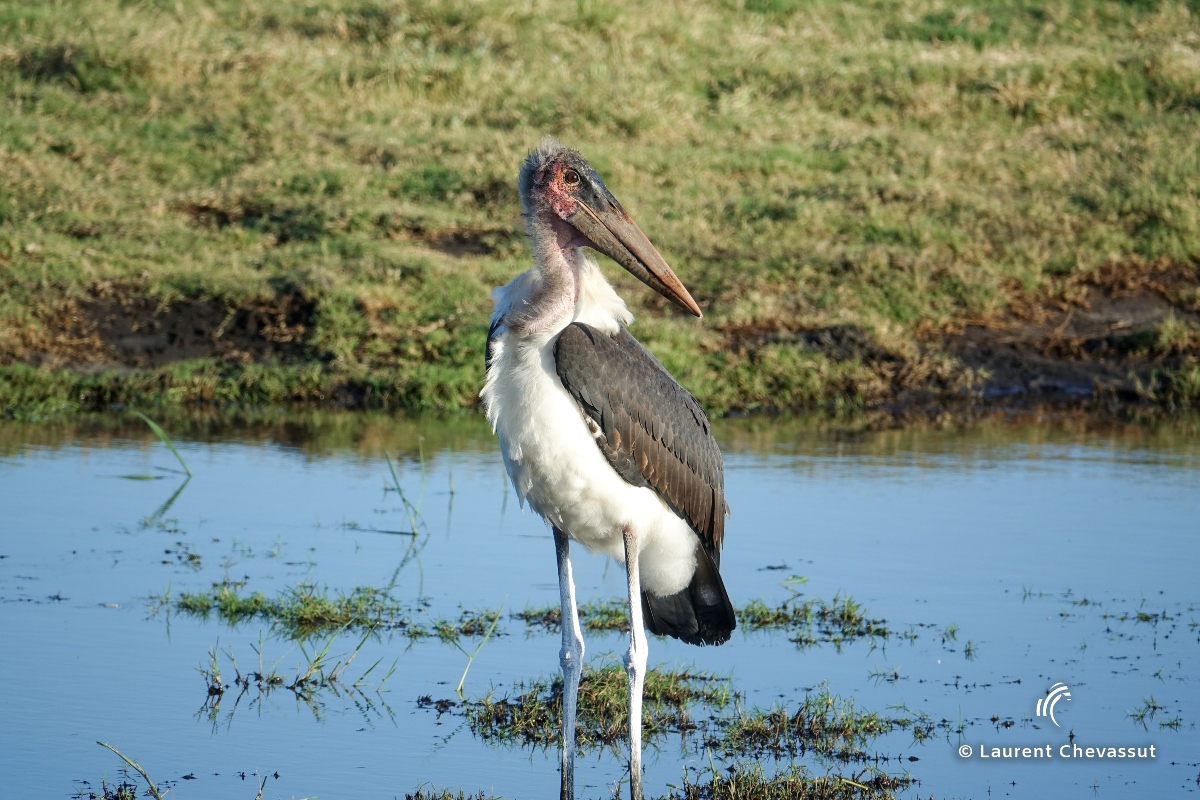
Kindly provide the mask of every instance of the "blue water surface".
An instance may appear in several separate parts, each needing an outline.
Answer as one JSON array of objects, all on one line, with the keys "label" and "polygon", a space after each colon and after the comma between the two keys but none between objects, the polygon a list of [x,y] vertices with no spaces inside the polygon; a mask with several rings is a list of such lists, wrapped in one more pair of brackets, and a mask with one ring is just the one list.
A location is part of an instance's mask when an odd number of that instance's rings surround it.
[{"label": "blue water surface", "polygon": [[[98,739],[128,753],[179,798],[252,798],[266,776],[264,797],[393,798],[424,785],[524,798],[557,793],[557,754],[475,739],[459,714],[420,707],[418,698],[451,699],[467,658],[450,644],[389,633],[368,640],[344,675],[350,684],[377,661],[361,692],[322,692],[309,704],[286,691],[228,693],[213,714],[202,675],[214,650],[225,680],[273,664],[290,679],[312,653],[258,621],[236,625],[166,613],[155,597],[202,591],[225,579],[271,595],[307,582],[336,593],[382,585],[430,619],[489,608],[511,611],[557,603],[553,545],[544,523],[520,506],[505,480],[490,432],[475,419],[421,421],[351,416],[334,422],[260,421],[236,425],[192,421],[168,426],[194,475],[187,483],[170,451],[139,426],[101,421],[57,427],[9,426],[0,445],[0,697],[6,797],[68,797],[118,777],[122,764]],[[719,425],[731,512],[721,570],[733,602],[852,596],[894,633],[886,640],[799,648],[782,633],[737,633],[725,647],[700,649],[652,638],[650,661],[728,675],[744,708],[792,705],[821,686],[868,711],[926,713],[939,727],[924,743],[901,729],[867,745],[885,772],[912,774],[919,797],[1140,797],[1185,795],[1200,790],[1200,630],[1200,437],[1185,427],[1155,430],[991,422],[967,429],[858,432],[760,420]],[[466,695],[501,694],[557,671],[559,639],[504,616],[502,632],[482,648],[466,679]],[[1154,760],[979,759],[979,748],[1071,745],[1156,747]],[[647,791],[655,795],[710,766],[709,756],[670,737],[647,753]],[[580,601],[622,597],[622,568],[575,548]],[[620,751],[603,750],[580,758],[579,797],[610,797],[624,770]],[[1070,685],[1071,699],[1056,706],[1058,726],[1035,714],[1036,702],[1057,681]],[[588,634],[587,659],[620,659],[625,638]],[[409,514],[392,486],[385,447],[425,534],[415,555]],[[809,769],[854,777],[862,767],[805,757]],[[329,652],[352,653],[360,635],[346,631]],[[381,694],[371,687],[394,666]]]}]

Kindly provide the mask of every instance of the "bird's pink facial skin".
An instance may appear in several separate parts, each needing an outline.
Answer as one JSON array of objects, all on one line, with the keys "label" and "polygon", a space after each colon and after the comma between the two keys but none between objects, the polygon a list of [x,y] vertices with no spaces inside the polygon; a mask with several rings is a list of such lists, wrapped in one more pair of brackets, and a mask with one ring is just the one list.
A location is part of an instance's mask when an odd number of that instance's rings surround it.
[{"label": "bird's pink facial skin", "polygon": [[552,220],[559,247],[564,250],[582,247],[589,247],[596,249],[595,245],[566,220],[579,209],[580,203],[574,196],[575,187],[568,186],[563,177],[568,168],[556,160],[546,167],[538,176],[536,182],[558,219]]},{"label": "bird's pink facial skin", "polygon": [[572,190],[566,185],[563,176],[567,168],[556,160],[548,166],[541,174],[541,181],[544,194],[553,211],[562,219],[566,219],[578,209],[578,201],[574,198]]},{"label": "bird's pink facial skin", "polygon": [[556,234],[558,247],[564,251],[581,247],[589,247],[614,259],[641,280],[693,315],[702,316],[700,308],[648,239],[611,195],[599,208],[593,209],[586,199],[580,200],[577,195],[584,182],[581,175],[571,166],[555,159],[544,167],[534,177],[534,184],[557,218],[550,221]]}]

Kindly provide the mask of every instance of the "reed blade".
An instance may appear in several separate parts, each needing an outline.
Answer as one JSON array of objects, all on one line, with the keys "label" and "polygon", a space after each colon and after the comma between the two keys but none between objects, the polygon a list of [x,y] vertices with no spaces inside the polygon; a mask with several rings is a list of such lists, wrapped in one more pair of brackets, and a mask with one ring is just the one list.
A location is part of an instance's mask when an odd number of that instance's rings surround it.
[{"label": "reed blade", "polygon": [[144,414],[140,412],[134,411],[133,413],[145,422],[156,436],[164,443],[179,462],[188,476],[191,477],[193,474],[186,462],[176,448],[171,440],[159,425]]}]

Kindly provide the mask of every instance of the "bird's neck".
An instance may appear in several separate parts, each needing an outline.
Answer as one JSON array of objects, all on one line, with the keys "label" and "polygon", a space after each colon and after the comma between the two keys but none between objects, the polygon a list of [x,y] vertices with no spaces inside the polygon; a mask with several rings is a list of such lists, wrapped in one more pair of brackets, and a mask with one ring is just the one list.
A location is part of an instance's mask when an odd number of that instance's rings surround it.
[{"label": "bird's neck", "polygon": [[580,291],[580,270],[583,256],[578,247],[571,246],[575,231],[555,217],[533,223],[530,231],[538,280],[535,287],[515,321],[517,327],[526,335],[544,333],[573,315]]}]

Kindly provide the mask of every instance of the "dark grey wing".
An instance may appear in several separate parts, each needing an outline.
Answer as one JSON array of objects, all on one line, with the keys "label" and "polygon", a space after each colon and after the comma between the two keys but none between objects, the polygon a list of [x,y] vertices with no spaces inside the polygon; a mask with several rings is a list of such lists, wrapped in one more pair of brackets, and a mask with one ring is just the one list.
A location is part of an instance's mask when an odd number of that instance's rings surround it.
[{"label": "dark grey wing", "polygon": [[596,441],[611,465],[629,483],[654,489],[693,528],[718,568],[727,508],[724,497],[722,459],[701,406],[625,328],[614,337],[580,323],[573,323],[560,334],[555,347],[556,370],[561,382],[600,431]]},{"label": "dark grey wing", "polygon": [[499,339],[503,332],[502,318],[499,317],[491,322],[488,332],[485,348],[485,377],[493,361],[493,357],[492,348],[495,341]]}]

